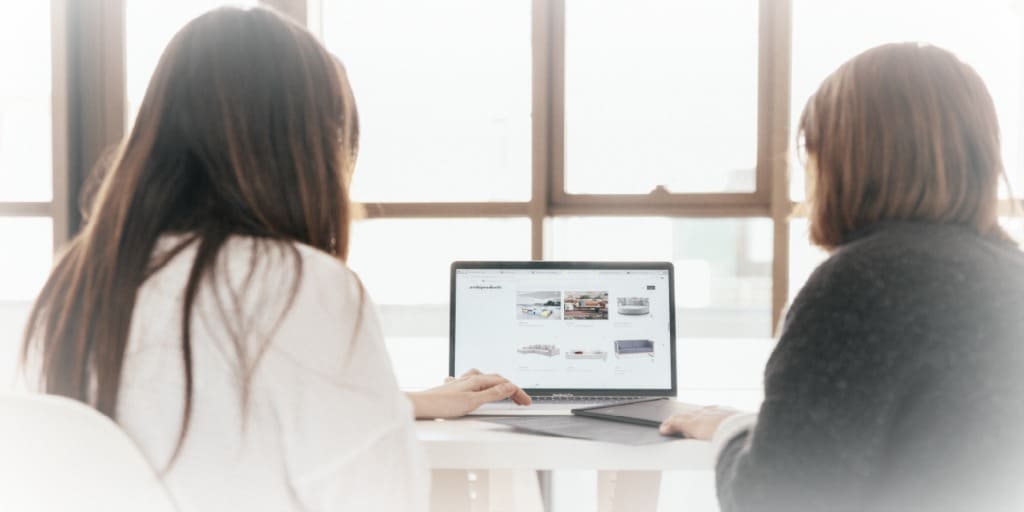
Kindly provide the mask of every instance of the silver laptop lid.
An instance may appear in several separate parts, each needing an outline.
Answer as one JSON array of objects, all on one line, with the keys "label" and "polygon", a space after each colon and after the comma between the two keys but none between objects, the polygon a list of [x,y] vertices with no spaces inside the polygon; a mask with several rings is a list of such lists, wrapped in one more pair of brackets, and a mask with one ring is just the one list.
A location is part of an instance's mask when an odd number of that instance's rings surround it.
[{"label": "silver laptop lid", "polygon": [[674,273],[672,263],[526,262],[454,262],[451,271],[449,374],[458,376],[473,367],[489,373],[500,373],[534,395],[676,396]]}]

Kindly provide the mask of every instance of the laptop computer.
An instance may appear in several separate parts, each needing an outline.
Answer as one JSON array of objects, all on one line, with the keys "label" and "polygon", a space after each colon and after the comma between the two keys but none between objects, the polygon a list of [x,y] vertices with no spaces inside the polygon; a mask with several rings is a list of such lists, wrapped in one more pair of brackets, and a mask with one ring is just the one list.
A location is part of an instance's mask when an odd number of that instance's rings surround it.
[{"label": "laptop computer", "polygon": [[485,405],[472,413],[480,415],[549,414],[569,415],[573,408],[626,402],[657,397],[676,397],[674,271],[671,263],[525,262],[458,262],[451,265],[450,336],[449,375],[457,376],[473,368],[505,376],[532,396],[534,404],[523,408],[507,400]]}]

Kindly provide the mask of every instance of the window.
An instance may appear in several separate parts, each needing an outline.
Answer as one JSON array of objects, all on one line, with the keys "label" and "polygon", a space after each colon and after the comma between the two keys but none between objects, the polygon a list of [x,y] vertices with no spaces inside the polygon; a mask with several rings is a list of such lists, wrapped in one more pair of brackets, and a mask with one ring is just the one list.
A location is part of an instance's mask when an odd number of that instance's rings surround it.
[{"label": "window", "polygon": [[349,265],[361,278],[374,301],[378,304],[385,335],[396,367],[400,384],[407,388],[423,388],[438,385],[440,377],[448,372],[449,266],[455,259],[510,260],[529,260],[530,221],[523,218],[486,218],[455,219],[420,218],[416,219],[380,219],[357,222],[353,228]]},{"label": "window", "polygon": [[322,7],[324,43],[344,61],[355,94],[362,124],[358,170],[354,178],[353,196],[363,202],[526,201],[530,197],[531,147],[531,26],[529,1],[481,2],[474,0],[434,0],[426,3],[394,0],[325,0]]},{"label": "window", "polygon": [[[825,77],[846,60],[871,47],[890,42],[917,41],[930,43],[950,50],[979,73],[993,97],[1000,123],[1004,162],[1013,192],[1019,197],[1024,191],[1024,125],[1024,4],[1002,0],[958,0],[945,2],[866,0],[858,2],[822,2],[814,0],[793,0],[792,82],[791,121],[794,137],[797,122],[807,100]],[[803,219],[790,224],[790,290],[795,294],[812,271],[825,257],[824,252],[811,246],[807,237],[807,220]],[[791,172],[790,194],[794,201],[805,201],[806,175],[794,157]],[[1004,187],[1000,195],[1005,198],[1008,194]]]},{"label": "window", "polygon": [[53,152],[51,26],[50,2],[15,2],[4,6],[4,14],[0,18],[0,68],[8,71],[0,82],[0,240],[4,241],[0,256],[0,382],[10,383],[30,302],[39,291],[49,272],[53,253]]},{"label": "window", "polygon": [[0,251],[0,278],[3,284],[0,288],[0,301],[19,301],[28,302],[34,299],[49,273],[52,260],[53,248],[52,235],[53,229],[51,217],[26,216],[22,217],[0,217],[0,240],[16,240],[17,250],[8,250]]},{"label": "window", "polygon": [[0,68],[18,71],[8,74],[0,83],[0,239],[12,241],[9,249],[0,254],[0,301],[29,300],[36,294],[49,271],[53,242],[53,229],[49,214],[53,197],[51,105],[51,16],[49,2],[20,2],[6,7],[5,15],[0,20]]},{"label": "window", "polygon": [[[350,264],[362,275],[384,315],[389,343],[408,344],[399,357],[424,362],[422,347],[441,341],[432,354],[445,351],[447,267],[451,259],[659,259],[676,263],[679,287],[680,335],[692,339],[768,338],[785,304],[824,255],[807,242],[806,219],[789,220],[790,200],[803,201],[803,170],[779,157],[791,149],[793,127],[806,99],[828,72],[859,51],[886,41],[925,40],[949,48],[977,69],[991,90],[1001,118],[1006,166],[1019,195],[1024,185],[1024,7],[1006,0],[820,2],[816,0],[734,0],[681,2],[673,0],[552,0],[485,2],[474,0],[195,0],[159,3],[137,0],[99,0],[103,8],[124,10],[124,32],[97,39],[103,58],[123,53],[124,76],[102,76],[87,63],[53,61],[49,28],[62,2],[21,2],[9,7],[0,24],[0,65],[20,72],[0,84],[0,235],[22,241],[0,270],[5,287],[0,301],[31,299],[50,266],[51,231],[62,232],[78,175],[65,176],[60,159],[79,158],[51,142],[65,131],[59,120],[75,111],[84,126],[100,125],[107,118],[134,117],[155,64],[171,36],[191,18],[220,5],[273,5],[309,24],[346,65],[362,118],[362,145],[353,187],[354,199],[366,204],[369,219],[355,224]],[[72,68],[89,76],[92,86],[124,80],[124,106],[89,109],[54,102],[50,87]],[[81,138],[74,154],[100,155],[105,136]],[[94,162],[75,162],[75,168],[89,168]],[[402,249],[381,255],[379,247]],[[1018,233],[1017,220],[1004,219]]]},{"label": "window", "polygon": [[[588,2],[485,2],[446,0],[424,4],[410,1],[324,0],[310,4],[311,24],[345,64],[359,107],[363,134],[352,196],[366,204],[370,219],[355,224],[350,265],[361,274],[380,305],[390,344],[439,343],[447,333],[447,267],[453,258],[469,259],[484,249],[488,259],[652,259],[674,261],[679,282],[680,334],[692,337],[769,338],[778,294],[772,285],[774,228],[765,178],[770,170],[759,139],[765,100],[758,95],[762,78],[760,41],[775,34],[761,29],[763,18],[779,15],[751,0],[686,3],[663,0]],[[374,249],[394,246],[408,244],[409,254],[377,255]],[[660,185],[668,192],[649,202],[650,192]],[[710,207],[717,215],[686,218]]]},{"label": "window", "polygon": [[677,312],[677,336],[702,338],[733,337],[768,338],[771,334],[771,296],[772,228],[770,219],[694,219],[659,217],[558,217],[553,221],[551,255],[553,260],[570,260],[671,261],[675,268],[675,297]]},{"label": "window", "polygon": [[0,67],[9,71],[0,82],[0,202],[50,201],[52,197],[51,150],[51,75],[50,10],[48,2],[18,2],[11,5],[5,5],[5,12],[0,22]]},{"label": "window", "polygon": [[565,9],[565,191],[572,194],[646,194],[661,184],[670,192],[754,192],[757,139],[758,5],[752,0],[681,2],[672,0],[610,1],[570,0]]},{"label": "window", "polygon": [[126,95],[127,99],[126,120],[126,130],[130,130],[139,107],[144,97],[151,76],[165,47],[176,33],[190,20],[214,8],[223,6],[250,7],[257,5],[257,0],[176,0],[172,2],[154,2],[147,0],[124,0],[125,16]]},{"label": "window", "polygon": [[[887,42],[922,41],[946,48],[975,68],[985,82],[995,102],[1001,126],[1004,162],[1014,190],[1018,195],[1024,192],[1024,147],[1022,143],[1024,116],[1024,4],[1003,0],[959,0],[939,2],[923,0],[907,0],[896,2],[885,0],[866,0],[855,2],[822,2],[818,0],[793,0],[792,119],[794,127],[808,98],[826,76],[843,62],[864,50]],[[804,176],[802,170],[793,170],[792,196],[801,201],[804,196]]]}]

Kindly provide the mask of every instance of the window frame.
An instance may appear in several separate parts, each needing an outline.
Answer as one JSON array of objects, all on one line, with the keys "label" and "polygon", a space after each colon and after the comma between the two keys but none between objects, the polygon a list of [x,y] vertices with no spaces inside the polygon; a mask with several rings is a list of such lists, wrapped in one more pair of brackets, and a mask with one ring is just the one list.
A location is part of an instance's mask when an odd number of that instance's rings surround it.
[{"label": "window frame", "polygon": [[[531,198],[524,202],[379,202],[363,204],[368,219],[524,217],[531,221],[531,259],[542,260],[549,252],[546,245],[547,219],[560,216],[662,216],[680,218],[770,218],[773,222],[772,301],[772,325],[777,326],[789,295],[789,216],[794,209],[789,194],[791,23],[792,0],[758,0],[758,33],[756,189],[748,193],[660,193],[623,195],[569,194],[565,191],[565,92],[564,81],[566,0],[531,0],[532,79]],[[84,178],[101,154],[125,136],[126,89],[124,0],[53,0],[54,74],[54,195],[51,203],[0,203],[0,215],[44,215],[54,218],[54,247],[60,249],[80,227],[78,199]],[[280,11],[319,34],[323,33],[321,15],[324,0],[260,0],[260,4]]]},{"label": "window frame", "polygon": [[[534,260],[545,260],[545,219],[558,216],[634,216],[768,218],[773,219],[772,326],[778,325],[789,294],[789,234],[788,217],[793,210],[788,193],[788,169],[790,84],[791,0],[759,0],[756,190],[748,193],[662,193],[619,195],[570,194],[565,191],[565,0],[532,0],[532,132],[532,194],[529,202],[462,202],[408,203],[382,202],[365,204],[367,218],[529,217],[531,224],[531,255]],[[308,13],[314,31],[323,32],[321,21],[313,18],[323,0],[271,0],[271,4],[284,12]]]},{"label": "window frame", "polygon": [[51,75],[51,117],[52,193],[50,201],[0,201],[0,217],[40,217],[53,219],[52,243],[55,250],[63,246],[70,234],[67,225],[68,214],[65,208],[67,193],[67,127],[67,71],[68,67],[67,44],[68,12],[67,5],[62,1],[54,0],[50,3]]}]

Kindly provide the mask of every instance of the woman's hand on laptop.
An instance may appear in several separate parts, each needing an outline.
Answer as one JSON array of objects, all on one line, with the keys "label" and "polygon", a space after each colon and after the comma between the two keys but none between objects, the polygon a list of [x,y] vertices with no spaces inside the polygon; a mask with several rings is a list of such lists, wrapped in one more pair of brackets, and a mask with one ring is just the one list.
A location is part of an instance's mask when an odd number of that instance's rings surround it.
[{"label": "woman's hand on laptop", "polygon": [[474,369],[457,378],[448,377],[444,385],[423,391],[406,393],[413,404],[416,417],[420,419],[460,417],[471,412],[483,404],[509,398],[519,405],[529,405],[532,401],[530,397],[516,385],[497,374],[486,374]]},{"label": "woman's hand on laptop", "polygon": [[741,412],[731,408],[719,406],[704,406],[685,404],[690,406],[691,410],[674,414],[661,424],[660,431],[663,435],[680,434],[692,439],[705,440],[711,440],[719,425],[726,419]]}]

